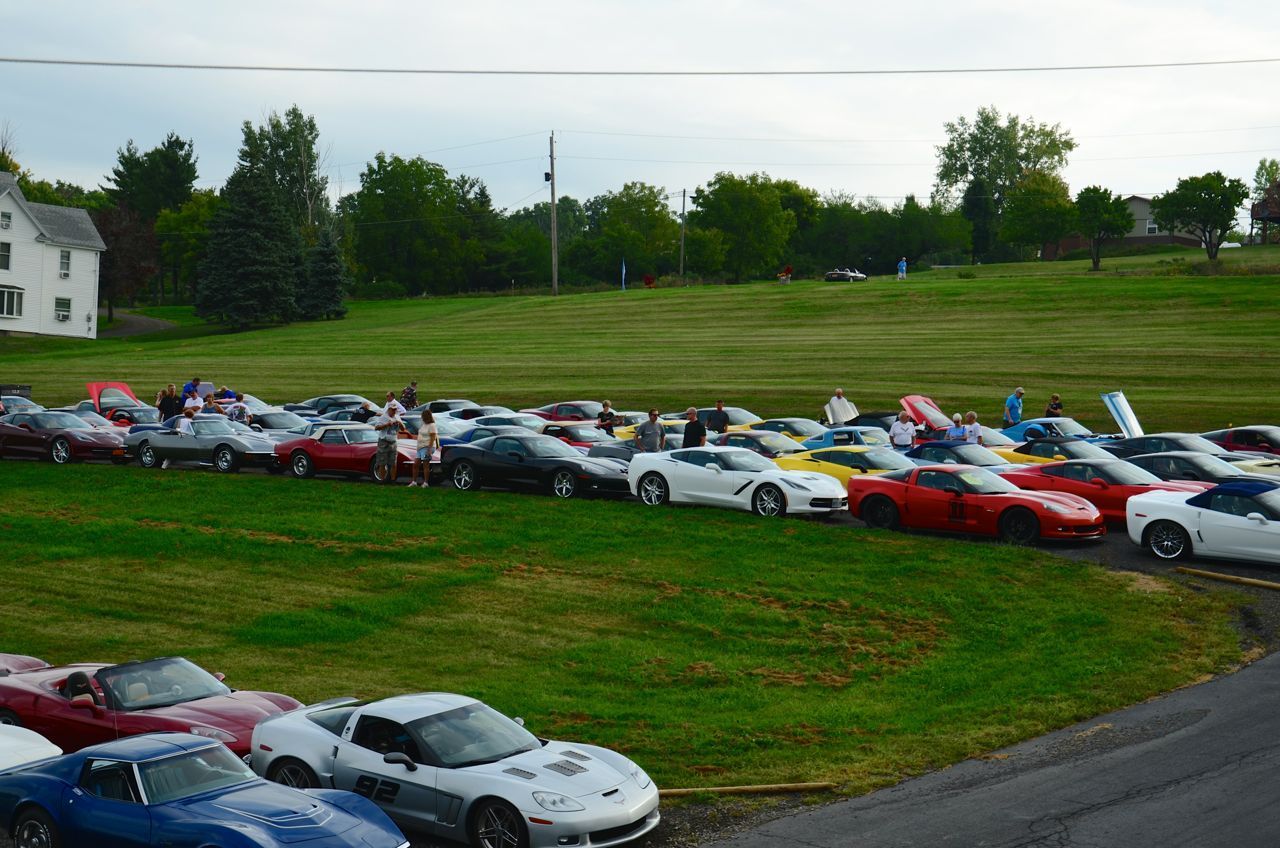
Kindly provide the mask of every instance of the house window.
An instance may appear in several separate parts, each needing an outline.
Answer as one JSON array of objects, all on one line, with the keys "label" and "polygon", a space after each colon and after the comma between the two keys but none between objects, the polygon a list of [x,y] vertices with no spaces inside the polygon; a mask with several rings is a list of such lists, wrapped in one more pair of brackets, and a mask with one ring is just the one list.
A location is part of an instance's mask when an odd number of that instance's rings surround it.
[{"label": "house window", "polygon": [[66,321],[70,320],[72,298],[58,297],[55,300],[55,319],[59,321]]},{"label": "house window", "polygon": [[65,278],[69,275],[71,268],[71,250],[60,250],[60,275]]},{"label": "house window", "polygon": [[6,286],[0,286],[0,317],[18,318],[22,317],[23,297],[23,290],[18,288]]},{"label": "house window", "polygon": [[1146,231],[1148,235],[1156,235],[1159,231],[1159,227],[1154,219],[1147,219],[1146,226]]},{"label": "house window", "polygon": [[10,243],[4,242],[0,242],[0,270],[10,270],[10,261],[11,247]]},{"label": "house window", "polygon": [[12,214],[9,212],[0,212],[0,229],[10,229],[12,221]]}]

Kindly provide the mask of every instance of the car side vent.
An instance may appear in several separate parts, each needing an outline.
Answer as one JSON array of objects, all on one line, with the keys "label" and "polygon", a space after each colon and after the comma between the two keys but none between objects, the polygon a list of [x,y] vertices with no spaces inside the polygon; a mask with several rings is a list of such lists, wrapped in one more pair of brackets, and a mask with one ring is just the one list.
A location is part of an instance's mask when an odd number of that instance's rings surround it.
[{"label": "car side vent", "polygon": [[545,768],[570,777],[586,772],[588,770],[575,763],[567,761],[559,761],[544,765]]},{"label": "car side vent", "polygon": [[583,762],[587,762],[591,760],[591,758],[583,753],[572,750],[567,750],[559,752],[564,756]]},{"label": "car side vent", "polygon": [[508,774],[528,780],[533,780],[536,776],[536,774],[516,767],[512,767],[504,769],[504,773]]}]

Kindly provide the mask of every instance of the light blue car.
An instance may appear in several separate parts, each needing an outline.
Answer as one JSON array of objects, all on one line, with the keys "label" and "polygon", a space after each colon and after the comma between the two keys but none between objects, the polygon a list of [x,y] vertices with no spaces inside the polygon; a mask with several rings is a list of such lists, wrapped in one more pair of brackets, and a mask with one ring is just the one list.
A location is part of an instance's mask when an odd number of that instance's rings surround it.
[{"label": "light blue car", "polygon": [[889,446],[889,437],[887,431],[877,426],[842,426],[829,429],[824,432],[811,437],[801,442],[801,447],[808,450],[838,446],[858,446],[881,447]]}]

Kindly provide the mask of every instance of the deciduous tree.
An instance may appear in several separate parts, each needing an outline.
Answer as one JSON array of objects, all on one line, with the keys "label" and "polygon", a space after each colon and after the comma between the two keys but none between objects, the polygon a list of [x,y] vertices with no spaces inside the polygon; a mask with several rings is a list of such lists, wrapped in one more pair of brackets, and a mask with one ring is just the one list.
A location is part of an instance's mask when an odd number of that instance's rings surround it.
[{"label": "deciduous tree", "polygon": [[1075,223],[1075,210],[1065,182],[1054,174],[1031,171],[1009,194],[1000,230],[1001,237],[1010,243],[1037,247],[1058,241],[1072,229]]},{"label": "deciduous tree", "polygon": [[1121,238],[1133,229],[1134,217],[1124,199],[1099,186],[1090,186],[1080,190],[1076,198],[1076,230],[1089,241],[1093,272],[1100,270],[1100,252],[1103,244],[1107,239]]},{"label": "deciduous tree", "polygon": [[175,300],[194,296],[199,266],[205,255],[210,235],[210,225],[223,200],[212,189],[195,191],[190,199],[176,210],[161,210],[154,228],[159,245],[161,264],[172,284],[172,294]]},{"label": "deciduous tree", "polygon": [[795,213],[782,207],[782,193],[767,174],[758,173],[742,176],[720,171],[705,187],[700,187],[693,193],[692,200],[695,207],[689,217],[693,224],[703,228],[719,230],[722,234],[725,253],[725,266],[735,283],[748,274],[773,274],[782,260],[784,251],[796,226]]},{"label": "deciduous tree", "polygon": [[1205,247],[1209,260],[1215,260],[1222,242],[1234,224],[1237,212],[1249,194],[1248,186],[1240,179],[1227,177],[1219,170],[1199,176],[1180,179],[1174,190],[1152,198],[1152,212],[1159,228],[1171,231],[1183,230],[1197,236]]}]

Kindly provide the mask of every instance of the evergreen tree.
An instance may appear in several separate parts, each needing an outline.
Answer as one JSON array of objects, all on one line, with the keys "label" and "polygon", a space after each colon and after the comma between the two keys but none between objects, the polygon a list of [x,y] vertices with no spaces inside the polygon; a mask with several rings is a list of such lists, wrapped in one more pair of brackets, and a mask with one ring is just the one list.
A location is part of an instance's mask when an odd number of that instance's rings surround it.
[{"label": "evergreen tree", "polygon": [[308,320],[338,318],[344,317],[347,310],[343,303],[344,297],[350,287],[348,278],[339,247],[328,229],[321,229],[317,243],[307,251],[305,275],[305,281],[296,294],[297,310],[300,317]]},{"label": "evergreen tree", "polygon": [[278,189],[257,156],[253,145],[246,145],[239,164],[222,190],[222,203],[211,221],[207,252],[200,268],[196,299],[196,313],[205,319],[243,329],[254,323],[289,321],[294,315],[296,290],[301,270],[301,243],[293,222],[280,199]]}]

